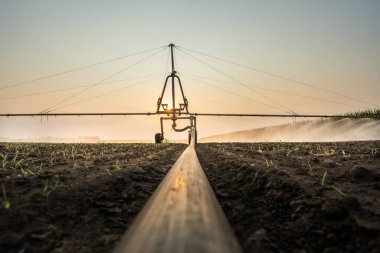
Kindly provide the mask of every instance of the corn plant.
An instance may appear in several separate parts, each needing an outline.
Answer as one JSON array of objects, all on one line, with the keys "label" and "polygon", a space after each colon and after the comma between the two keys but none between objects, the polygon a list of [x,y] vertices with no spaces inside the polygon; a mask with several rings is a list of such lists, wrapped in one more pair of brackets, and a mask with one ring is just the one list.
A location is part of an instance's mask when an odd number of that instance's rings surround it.
[{"label": "corn plant", "polygon": [[8,155],[6,154],[4,154],[0,153],[0,155],[2,159],[2,164],[1,162],[2,168],[2,170],[6,171],[4,170],[6,170],[6,166],[8,162],[7,159]]},{"label": "corn plant", "polygon": [[112,176],[112,173],[110,169],[106,168],[106,172],[111,176]]},{"label": "corn plant", "polygon": [[344,196],[346,195],[346,194],[342,192],[339,188],[334,185],[332,185],[332,188],[339,193]]},{"label": "corn plant", "polygon": [[85,149],[84,151],[84,157],[87,161],[88,160],[91,158],[91,153],[86,151]]},{"label": "corn plant", "polygon": [[115,163],[115,165],[111,165],[111,168],[114,168],[116,170],[121,170],[120,164],[118,158]]},{"label": "corn plant", "polygon": [[53,156],[49,158],[49,164],[52,165],[54,164],[54,160],[55,160],[54,156]]},{"label": "corn plant", "polygon": [[20,159],[22,160],[16,161],[18,162],[14,161],[14,165],[10,168],[15,171],[19,168],[22,168],[22,164],[24,160],[25,159]]},{"label": "corn plant", "polygon": [[[338,187],[333,184],[331,185],[332,189],[333,189],[343,196],[347,195],[341,191]],[[321,183],[322,186],[325,186],[325,182],[327,175],[327,169],[326,169],[322,178]]]},{"label": "corn plant", "polygon": [[73,145],[71,147],[71,154],[72,160],[75,160],[75,157],[77,153],[76,147]]},{"label": "corn plant", "polygon": [[312,173],[313,171],[312,172],[312,167],[310,161],[311,160],[308,160],[308,164],[309,172]]},{"label": "corn plant", "polygon": [[340,152],[342,152],[342,156],[345,158],[347,158],[351,156],[351,155],[347,153],[343,150]]},{"label": "corn plant", "polygon": [[35,166],[36,172],[34,173],[39,174],[42,170],[42,165],[43,165],[41,162],[39,166]]},{"label": "corn plant", "polygon": [[16,151],[16,153],[13,159],[12,160],[13,163],[15,163],[18,157],[18,151]]},{"label": "corn plant", "polygon": [[29,175],[30,175],[34,176],[35,174],[32,170],[28,169],[23,169],[21,166],[20,170],[23,176],[26,177]]},{"label": "corn plant", "polygon": [[11,205],[10,201],[8,200],[4,184],[2,182],[2,192],[3,198],[2,202],[5,209],[9,209]]},{"label": "corn plant", "polygon": [[327,169],[326,169],[323,176],[321,181],[321,185],[324,186],[325,185],[325,181],[327,174]]},{"label": "corn plant", "polygon": [[49,197],[50,194],[54,192],[58,189],[65,186],[61,181],[57,179],[52,182],[50,182],[47,180],[46,180],[42,190],[42,192],[45,197]]}]

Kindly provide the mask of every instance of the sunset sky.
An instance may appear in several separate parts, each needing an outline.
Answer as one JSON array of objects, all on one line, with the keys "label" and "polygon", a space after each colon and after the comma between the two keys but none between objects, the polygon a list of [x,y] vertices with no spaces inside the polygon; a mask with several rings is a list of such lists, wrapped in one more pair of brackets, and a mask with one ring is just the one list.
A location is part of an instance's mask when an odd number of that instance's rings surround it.
[{"label": "sunset sky", "polygon": [[[59,112],[153,112],[165,78],[169,70],[167,66],[168,50],[155,50],[88,68],[32,82],[20,83],[57,73],[150,49],[158,48],[173,43],[184,49],[175,51],[177,68],[192,112],[229,113],[284,113],[285,108],[300,114],[330,114],[341,113],[379,106],[380,78],[380,0],[331,0],[313,1],[309,0],[263,1],[191,0],[169,1],[153,0],[149,1],[51,0],[5,0],[0,2],[0,113],[38,113],[52,106]],[[159,116],[143,117],[80,117],[43,119],[39,118],[0,118],[0,137],[16,138],[98,136],[105,139],[153,139],[154,133],[159,132]],[[291,122],[291,119],[219,118],[198,117],[198,131],[200,137],[232,131]],[[343,95],[339,96],[208,57],[185,49],[190,49],[221,58],[253,68],[308,84]],[[166,124],[166,137],[173,139],[186,139],[185,133],[174,133]],[[56,106],[60,102],[76,94],[90,85],[94,87]],[[284,94],[289,93],[310,97],[314,99]],[[203,64],[188,54],[208,64]]]}]

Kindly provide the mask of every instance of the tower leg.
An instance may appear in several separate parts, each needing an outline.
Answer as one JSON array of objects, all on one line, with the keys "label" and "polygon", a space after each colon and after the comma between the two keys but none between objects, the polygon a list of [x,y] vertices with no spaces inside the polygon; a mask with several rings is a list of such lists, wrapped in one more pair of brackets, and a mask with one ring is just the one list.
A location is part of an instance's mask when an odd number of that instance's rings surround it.
[{"label": "tower leg", "polygon": [[197,130],[196,117],[194,117],[194,122],[195,136],[194,134],[195,138],[195,144],[197,144]]},{"label": "tower leg", "polygon": [[194,143],[197,144],[197,132],[196,121],[196,117],[191,116],[190,119],[190,125],[191,127],[188,136],[188,142],[190,145],[191,141],[191,135],[190,131],[193,130],[194,130],[194,139],[195,137]]}]

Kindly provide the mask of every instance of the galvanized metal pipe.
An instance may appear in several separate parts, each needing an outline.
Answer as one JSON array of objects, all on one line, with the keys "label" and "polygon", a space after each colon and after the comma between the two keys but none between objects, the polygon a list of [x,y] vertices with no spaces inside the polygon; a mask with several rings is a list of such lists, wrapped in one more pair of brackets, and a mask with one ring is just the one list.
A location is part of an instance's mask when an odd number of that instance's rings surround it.
[{"label": "galvanized metal pipe", "polygon": [[150,253],[156,252],[177,253],[233,253],[237,253],[241,252],[241,248],[223,212],[205,175],[197,157],[194,146],[195,135],[193,130],[192,135],[192,142],[173,166],[127,232],[113,253],[139,253],[143,252]]}]

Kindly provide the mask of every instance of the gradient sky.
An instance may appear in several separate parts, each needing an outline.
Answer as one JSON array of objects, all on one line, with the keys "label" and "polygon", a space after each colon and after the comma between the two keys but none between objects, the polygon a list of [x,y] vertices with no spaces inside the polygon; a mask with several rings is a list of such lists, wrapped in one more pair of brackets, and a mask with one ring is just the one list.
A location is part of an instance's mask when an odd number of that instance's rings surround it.
[{"label": "gradient sky", "polygon": [[[284,76],[378,105],[380,91],[380,0],[359,1],[353,0],[219,1],[188,0],[184,1],[113,1],[79,0],[71,1],[45,0],[13,0],[0,2],[0,88],[16,83],[148,49],[159,47],[172,43],[249,66]],[[131,85],[135,86],[102,97],[59,109],[55,112],[141,112],[154,111],[156,102],[163,85],[167,55],[167,50],[107,81],[128,80],[100,85],[61,105],[66,105]],[[48,136],[64,137],[93,136],[110,139],[152,139],[153,134],[159,130],[159,117],[91,118],[51,118],[47,121],[36,118],[0,118],[0,137],[22,138]],[[231,82],[227,77],[205,66],[179,51],[176,51],[177,65],[192,112],[261,113],[284,113],[278,109],[256,103],[241,96],[277,107],[273,102]],[[76,93],[78,89],[13,99],[6,98],[53,90],[93,84],[145,57],[148,53],[64,75],[6,89],[0,89],[0,113],[38,112]],[[256,90],[278,103],[298,113],[333,114],[357,110],[371,105],[337,96],[194,54],[204,61],[246,85],[311,96],[346,104],[337,104],[302,98],[260,90]],[[199,118],[199,136],[204,136],[237,130],[289,122],[291,119],[251,119]],[[207,83],[240,95],[234,95],[189,78],[187,74],[198,75],[226,81],[224,82],[200,79]],[[167,138],[184,138],[184,133],[176,134],[167,127]],[[135,84],[153,77],[157,79],[141,84]],[[130,79],[146,75],[157,75],[142,79]]]}]

